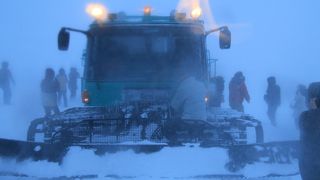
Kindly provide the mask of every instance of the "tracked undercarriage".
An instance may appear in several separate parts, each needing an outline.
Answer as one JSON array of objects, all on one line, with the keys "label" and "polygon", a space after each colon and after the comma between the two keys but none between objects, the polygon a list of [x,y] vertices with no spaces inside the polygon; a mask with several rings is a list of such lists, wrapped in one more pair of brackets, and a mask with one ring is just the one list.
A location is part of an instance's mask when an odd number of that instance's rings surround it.
[{"label": "tracked undercarriage", "polygon": [[[86,149],[91,149],[95,151],[97,155],[105,155],[119,151],[132,150],[138,153],[155,153],[164,148],[169,148],[173,146],[185,146],[185,148],[191,148],[195,147],[210,148],[219,147],[228,150],[229,160],[224,166],[230,171],[236,172],[242,169],[248,164],[263,163],[291,164],[296,162],[298,157],[298,141],[271,142],[265,143],[258,142],[248,143],[247,130],[251,128],[255,129],[257,135],[261,134],[259,125],[259,121],[244,115],[240,116],[231,111],[220,109],[211,109],[212,115],[215,113],[215,119],[210,115],[207,122],[199,121],[182,123],[178,128],[168,122],[172,122],[170,111],[166,105],[137,104],[133,105],[127,105],[107,107],[93,107],[71,108],[57,115],[34,120],[31,124],[28,131],[28,142],[0,139],[0,152],[2,156],[11,157],[21,160],[27,159],[42,160],[46,160],[63,163],[63,157],[68,151],[70,147],[80,147]],[[176,129],[176,133],[172,133],[171,129]],[[256,140],[261,140],[261,137],[257,137]],[[220,111],[219,116],[216,111]]]},{"label": "tracked undercarriage", "polygon": [[[31,124],[28,131],[28,141],[34,141],[50,143],[61,143],[73,145],[110,144],[148,144],[152,145],[163,144],[168,144],[174,138],[174,140],[183,143],[200,143],[204,146],[219,146],[242,145],[247,144],[247,128],[255,128],[257,143],[263,143],[263,132],[260,122],[248,116],[237,114],[230,115],[231,111],[227,112],[220,109],[210,109],[211,113],[209,114],[208,121],[184,121],[176,119],[171,115],[170,110],[167,105],[154,105],[150,103],[136,103],[106,107],[85,107],[68,109],[60,114],[34,120]],[[169,129],[174,132],[168,132]]]},{"label": "tracked undercarriage", "polygon": [[[226,109],[216,108],[208,109],[208,121],[188,121],[176,120],[172,115],[169,108],[166,104],[158,105],[150,103],[133,103],[114,106],[104,107],[91,107],[71,108],[59,114],[34,120],[31,124],[28,131],[28,141],[33,142],[68,148],[74,146],[95,150],[97,154],[104,154],[108,152],[131,149],[137,152],[149,153],[159,151],[164,147],[177,146],[183,146],[193,144],[197,144],[202,148],[221,147],[229,150],[230,161],[225,166],[231,171],[236,171],[244,168],[246,164],[257,162],[278,163],[290,163],[292,159],[297,158],[297,153],[292,147],[297,146],[296,142],[283,142],[278,145],[274,143],[263,144],[263,133],[261,125],[259,121],[249,116]],[[248,143],[247,131],[249,129],[255,130],[256,142]],[[59,156],[55,155],[50,158],[58,161]]]}]

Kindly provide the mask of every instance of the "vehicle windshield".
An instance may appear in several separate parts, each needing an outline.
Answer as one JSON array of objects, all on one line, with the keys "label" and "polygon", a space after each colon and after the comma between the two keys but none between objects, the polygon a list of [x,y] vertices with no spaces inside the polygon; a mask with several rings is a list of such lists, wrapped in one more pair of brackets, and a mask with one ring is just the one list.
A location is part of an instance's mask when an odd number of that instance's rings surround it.
[{"label": "vehicle windshield", "polygon": [[96,36],[93,41],[92,55],[88,62],[87,79],[91,80],[106,81],[174,81],[177,76],[183,71],[190,73],[197,74],[202,70],[203,63],[201,61],[202,57],[201,48],[201,37],[200,32],[196,34],[194,29],[184,27],[184,28],[163,27],[159,27],[122,28],[111,28]]}]

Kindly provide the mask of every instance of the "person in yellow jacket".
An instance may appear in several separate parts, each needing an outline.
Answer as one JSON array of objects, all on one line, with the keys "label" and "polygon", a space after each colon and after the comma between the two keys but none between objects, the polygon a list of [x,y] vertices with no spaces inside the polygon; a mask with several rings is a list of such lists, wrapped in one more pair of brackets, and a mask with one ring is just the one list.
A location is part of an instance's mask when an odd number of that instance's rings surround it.
[{"label": "person in yellow jacket", "polygon": [[57,74],[56,78],[59,84],[58,101],[60,105],[61,103],[62,99],[63,101],[63,103],[66,108],[68,105],[67,95],[67,91],[68,79],[64,69],[62,67],[59,71],[58,76]]}]

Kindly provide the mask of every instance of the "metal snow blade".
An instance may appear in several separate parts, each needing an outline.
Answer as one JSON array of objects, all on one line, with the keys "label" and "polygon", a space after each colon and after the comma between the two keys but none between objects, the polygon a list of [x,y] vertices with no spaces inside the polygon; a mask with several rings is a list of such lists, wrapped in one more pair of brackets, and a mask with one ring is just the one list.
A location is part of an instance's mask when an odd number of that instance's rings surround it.
[{"label": "metal snow blade", "polygon": [[84,149],[89,149],[94,151],[96,155],[104,155],[107,153],[118,153],[116,152],[131,150],[135,152],[136,153],[147,153],[145,154],[157,152],[161,150],[164,147],[169,146],[165,143],[161,143],[155,144],[157,143],[152,144],[148,144],[143,142],[137,142],[135,143],[129,143],[109,144],[79,144],[72,146],[75,147],[80,147]]},{"label": "metal snow blade", "polygon": [[75,145],[58,143],[45,143],[25,141],[2,139],[0,137],[0,157],[8,159],[16,159],[17,161],[21,161],[29,159],[34,161],[45,160],[51,162],[55,162],[62,163],[65,155],[66,155],[70,148],[75,147],[79,147],[85,149],[90,149],[94,151],[98,155],[102,155],[106,153],[113,153],[121,151],[132,150],[135,152],[139,152],[150,153],[158,151],[168,145],[164,143],[152,144],[144,142],[136,143],[107,144],[79,144]]},{"label": "metal snow blade", "polygon": [[52,144],[40,143],[24,141],[14,140],[4,139],[0,139],[0,157],[5,158],[15,159],[19,161],[26,160],[26,159],[37,160],[46,160],[54,162],[61,162],[62,159],[68,150],[69,149],[65,146],[61,144]]},{"label": "metal snow blade", "polygon": [[291,164],[298,159],[299,151],[299,141],[283,141],[279,142],[272,142],[260,144],[242,145],[237,145],[228,147],[228,152],[230,161],[226,165],[226,167],[229,171],[234,172],[244,168],[248,164],[253,164],[258,162],[263,163],[274,164],[278,163],[279,164]]}]

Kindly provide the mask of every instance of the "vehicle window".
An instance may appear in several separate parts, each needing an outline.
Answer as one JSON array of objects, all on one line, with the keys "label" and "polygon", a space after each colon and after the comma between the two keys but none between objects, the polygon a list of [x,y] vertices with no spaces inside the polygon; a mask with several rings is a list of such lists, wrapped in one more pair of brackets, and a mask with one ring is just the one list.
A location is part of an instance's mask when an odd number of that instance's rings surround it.
[{"label": "vehicle window", "polygon": [[189,72],[201,70],[201,40],[200,36],[191,36],[178,31],[174,32],[174,31],[153,32],[149,31],[145,33],[142,31],[118,32],[119,31],[108,34],[96,38],[94,53],[94,58],[89,61],[88,78],[93,80],[122,81],[164,81],[173,80],[177,71],[184,69]]}]

